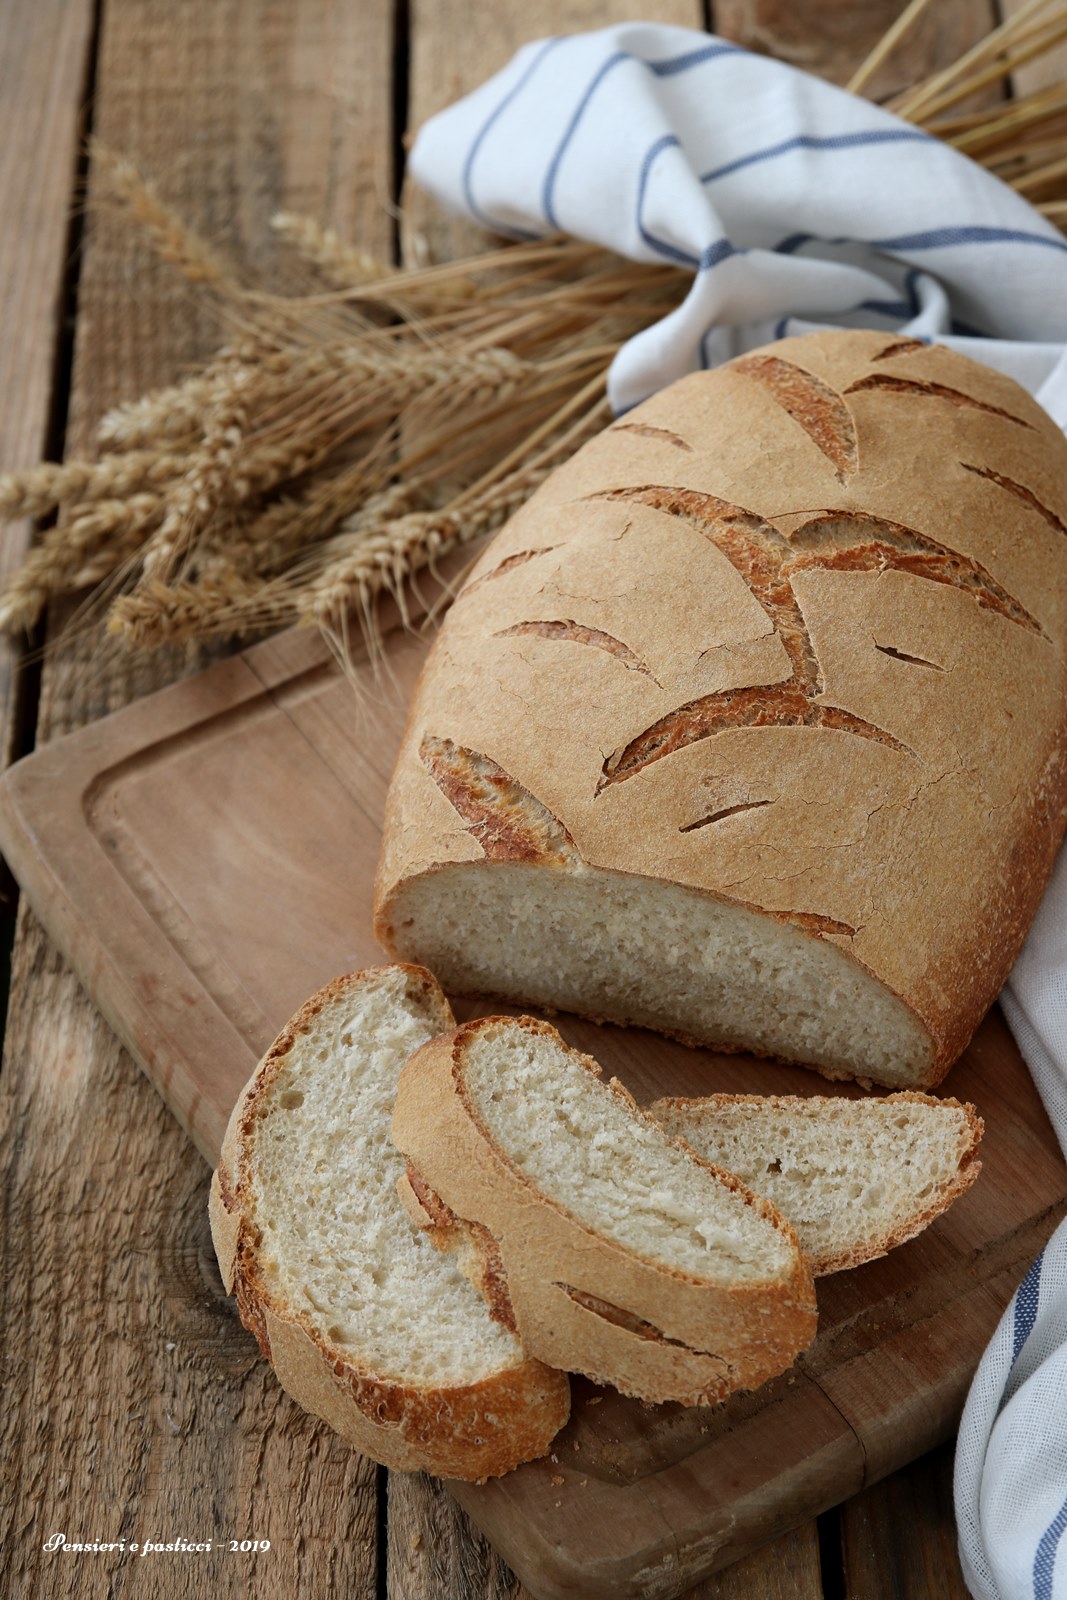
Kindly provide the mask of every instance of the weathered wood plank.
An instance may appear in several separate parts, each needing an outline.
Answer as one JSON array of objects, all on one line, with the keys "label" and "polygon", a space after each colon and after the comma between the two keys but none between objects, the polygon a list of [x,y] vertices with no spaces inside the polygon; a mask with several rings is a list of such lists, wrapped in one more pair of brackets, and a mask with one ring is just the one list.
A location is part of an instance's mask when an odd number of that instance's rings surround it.
[{"label": "weathered wood plank", "polygon": [[953,1444],[947,1444],[853,1499],[842,1508],[842,1547],[846,1600],[967,1600],[968,1593],[960,1571],[952,1499]]},{"label": "weathered wood plank", "polygon": [[[907,0],[871,0],[860,6],[852,0],[811,0],[799,5],[790,0],[714,0],[713,17],[716,31],[760,53],[767,53],[836,83],[846,83],[903,9]],[[910,31],[864,92],[874,99],[887,98],[957,58],[993,26],[996,12],[991,0],[938,0]]]},{"label": "weathered wood plank", "polygon": [[[1062,85],[1067,79],[1067,45],[1059,45],[1041,56],[1019,67],[1011,76],[1015,95],[1022,95],[1055,85]],[[1001,0],[1000,9],[1004,20],[1009,20],[1023,8],[1026,0]]]},{"label": "weathered wood plank", "polygon": [[721,1572],[710,1577],[690,1591],[684,1600],[823,1600],[824,1590],[821,1573],[817,1522],[810,1521]]},{"label": "weathered wood plank", "polygon": [[[5,1463],[20,1493],[4,1498],[5,1593],[122,1593],[135,1580],[158,1596],[332,1593],[372,1597],[377,1583],[377,1472],[284,1397],[221,1293],[206,1225],[206,1173],[202,1162],[26,913],[17,937],[0,1112],[6,1144],[2,1223],[7,1270],[2,1312],[11,1396],[0,1426]],[[392,4],[368,0],[356,8],[337,0],[107,0],[95,97],[97,136],[140,162],[188,220],[265,270],[277,249],[267,223],[277,207],[310,211],[380,254],[390,246]],[[218,342],[206,313],[119,223],[90,218],[81,279],[69,450],[85,450],[99,413],[111,402],[167,380]],[[44,670],[39,739],[52,737],[197,664],[192,652],[134,665],[85,637],[60,646]],[[55,1531],[73,1540],[212,1540],[211,1553],[150,1556],[152,1579],[127,1575],[130,1554],[48,1555],[40,1546]],[[271,1551],[257,1556],[228,1549],[228,1539],[271,1539]]]},{"label": "weathered wood plank", "polygon": [[[93,0],[43,0],[31,7],[18,0],[0,0],[0,112],[5,136],[0,144],[0,283],[3,293],[3,315],[0,319],[0,471],[34,465],[47,450],[51,433],[56,361],[61,338],[69,227],[93,31]],[[11,761],[16,730],[14,702],[18,686],[21,643],[4,638],[0,640],[0,766]],[[21,521],[0,531],[0,578],[18,564],[33,535],[29,522]]]}]

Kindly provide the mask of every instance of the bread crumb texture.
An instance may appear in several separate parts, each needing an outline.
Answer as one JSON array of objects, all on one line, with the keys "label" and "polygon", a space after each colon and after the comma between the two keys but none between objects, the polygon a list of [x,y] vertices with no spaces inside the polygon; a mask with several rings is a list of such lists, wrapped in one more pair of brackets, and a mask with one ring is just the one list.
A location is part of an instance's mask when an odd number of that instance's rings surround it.
[{"label": "bread crumb texture", "polygon": [[793,1262],[794,1240],[780,1231],[740,1192],[722,1182],[687,1151],[665,1139],[661,1126],[636,1108],[624,1090],[602,1083],[575,1055],[562,1048],[554,1030],[535,1031],[504,1023],[475,1033],[463,1056],[463,1084],[474,1113],[499,1150],[550,1201],[575,1214],[604,1237],[645,1258],[698,1277],[740,1284],[787,1276]]},{"label": "bread crumb texture", "polygon": [[308,1321],[342,1355],[348,1352],[366,1368],[417,1388],[471,1384],[523,1360],[517,1341],[493,1319],[453,1253],[436,1249],[429,1234],[412,1226],[395,1191],[405,1165],[388,1132],[397,1082],[407,1056],[440,1030],[441,1016],[412,992],[404,971],[396,969],[373,985],[346,986],[316,1014],[313,1025],[294,1034],[250,1126],[246,1150],[248,1218],[257,1231],[259,1266],[268,1295]]},{"label": "bread crumb texture", "polygon": [[880,1255],[918,1233],[975,1180],[981,1165],[976,1155],[983,1127],[972,1106],[910,1092],[858,1101],[823,1097],[713,1095],[704,1099],[663,1099],[649,1108],[666,1132],[683,1139],[704,1158],[737,1174],[745,1183],[774,1202],[795,1229],[802,1248],[817,1274],[854,1266]]}]

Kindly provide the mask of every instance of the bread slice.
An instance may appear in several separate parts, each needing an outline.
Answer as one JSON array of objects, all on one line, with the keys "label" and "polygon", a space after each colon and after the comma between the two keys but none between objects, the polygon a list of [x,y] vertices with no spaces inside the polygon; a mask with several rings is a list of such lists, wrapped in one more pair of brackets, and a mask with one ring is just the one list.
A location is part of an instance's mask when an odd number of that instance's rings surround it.
[{"label": "bread slice", "polygon": [[387,966],[339,978],[310,999],[270,1047],[232,1113],[210,1199],[211,1231],[225,1284],[283,1387],[306,1409],[325,1419],[343,1438],[382,1465],[471,1480],[497,1475],[544,1453],[570,1412],[567,1377],[526,1357],[516,1337],[491,1316],[454,1252],[442,1251],[408,1219],[396,1194],[404,1165],[388,1137],[392,1103],[401,1069],[410,1052],[455,1022],[436,980],[417,967]]},{"label": "bread slice", "polygon": [[753,1388],[787,1368],[815,1335],[816,1310],[812,1277],[791,1228],[772,1204],[668,1137],[617,1081],[603,1083],[596,1062],[567,1047],[553,1027],[531,1018],[479,1018],[422,1047],[401,1074],[393,1122],[394,1139],[409,1160],[415,1191],[432,1217],[434,1195],[465,1224],[482,1261],[481,1285],[498,1315],[514,1327],[527,1353],[564,1370],[580,1372],[644,1400],[710,1404],[741,1388]]},{"label": "bread slice", "polygon": [[701,1099],[662,1098],[648,1108],[668,1134],[685,1139],[703,1158],[727,1168],[775,1203],[790,1221],[816,1276],[860,1265],[917,1235],[973,1183],[982,1167],[976,1153],[984,1128],[972,1105],[911,1091],[875,1098],[712,1095]]}]

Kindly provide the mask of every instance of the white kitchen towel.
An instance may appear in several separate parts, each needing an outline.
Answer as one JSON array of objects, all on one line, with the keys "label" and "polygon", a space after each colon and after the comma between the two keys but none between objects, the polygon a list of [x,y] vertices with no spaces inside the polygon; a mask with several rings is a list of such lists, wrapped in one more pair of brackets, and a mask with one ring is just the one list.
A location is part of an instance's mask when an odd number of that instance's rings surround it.
[{"label": "white kitchen towel", "polygon": [[[653,24],[633,24],[527,44],[500,74],[423,125],[410,156],[411,175],[447,205],[502,233],[525,238],[562,231],[594,241],[637,260],[692,268],[694,283],[682,306],[629,342],[612,365],[608,394],[621,412],[688,371],[716,364],[776,337],[829,325],[896,329],[952,345],[1005,370],[1037,394],[1060,365],[1067,333],[1067,241],[1021,197],[950,147],[870,103],[796,70],[703,33]],[[1067,366],[1041,398],[1067,426]]]},{"label": "white kitchen towel", "polygon": [[[1028,1272],[979,1365],[961,1422],[956,1456],[955,1491],[961,1555],[966,1580],[976,1596],[1052,1600],[1067,1596],[1067,1224],[1065,1220]],[[1000,1000],[1067,1156],[1067,851],[1061,852],[1053,878]]]},{"label": "white kitchen towel", "polygon": [[[945,144],[847,92],[706,34],[652,24],[631,24],[529,44],[497,76],[423,126],[410,156],[412,176],[447,205],[496,231],[522,238],[569,232],[641,261],[674,263],[694,273],[683,305],[621,349],[608,377],[611,402],[620,413],[674,379],[779,337],[827,326],[874,327],[945,343],[1015,376],[1067,429],[1067,241],[1025,201]],[[980,1600],[1067,1600],[1067,1224],[1029,1272],[979,1367],[961,1427],[955,1488],[962,1557],[969,1585]],[[1067,866],[1062,861],[1004,998],[1008,1017],[1067,1150]]]}]

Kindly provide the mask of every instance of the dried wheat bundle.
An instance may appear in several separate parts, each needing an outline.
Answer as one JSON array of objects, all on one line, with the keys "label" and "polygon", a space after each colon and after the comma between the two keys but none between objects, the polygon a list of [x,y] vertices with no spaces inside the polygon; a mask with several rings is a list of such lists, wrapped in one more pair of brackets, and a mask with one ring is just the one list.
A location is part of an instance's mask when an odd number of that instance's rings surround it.
[{"label": "dried wheat bundle", "polygon": [[[215,308],[225,344],[210,362],[182,382],[115,408],[97,428],[98,457],[0,476],[0,520],[59,514],[0,593],[0,629],[30,630],[53,598],[91,589],[83,614],[141,650],[171,641],[251,634],[289,624],[319,626],[346,663],[359,640],[376,647],[376,600],[392,593],[408,621],[410,580],[450,550],[490,532],[508,517],[561,458],[608,420],[604,375],[619,346],[682,300],[690,278],[673,268],[636,264],[564,237],[506,246],[463,261],[396,270],[306,218],[282,214],[274,223],[310,282],[302,292],[282,295],[248,284],[170,209],[130,162],[98,150],[94,163],[106,204],[118,205]],[[959,147],[1024,194],[1057,223],[1067,221],[1067,82],[1008,100],[1002,88],[1015,69],[1067,39],[1067,0],[1032,0],[954,63],[890,102],[895,112]],[[932,0],[914,0],[849,85],[861,93]],[[977,94],[991,99],[984,110],[965,110]]]}]

